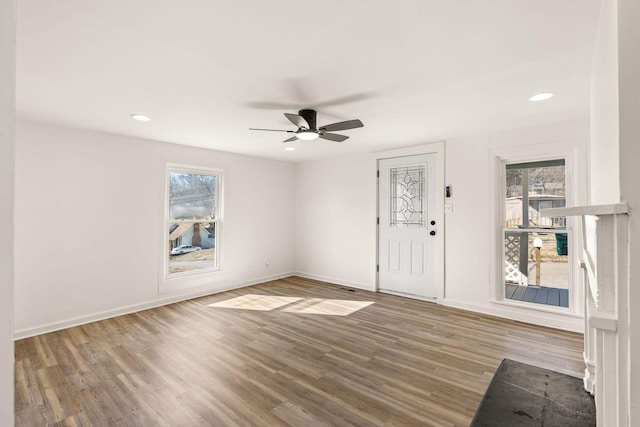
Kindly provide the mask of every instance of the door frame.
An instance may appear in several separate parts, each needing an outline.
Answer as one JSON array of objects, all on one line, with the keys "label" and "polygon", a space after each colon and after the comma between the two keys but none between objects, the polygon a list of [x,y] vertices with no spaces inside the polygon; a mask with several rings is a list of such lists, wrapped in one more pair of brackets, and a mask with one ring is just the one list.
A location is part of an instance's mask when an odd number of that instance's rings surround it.
[{"label": "door frame", "polygon": [[[379,162],[381,159],[425,154],[435,154],[436,160],[436,198],[438,205],[436,209],[436,221],[440,225],[437,230],[436,252],[438,257],[436,264],[438,268],[437,277],[437,293],[436,300],[427,299],[430,301],[441,303],[445,297],[445,233],[446,227],[444,211],[445,199],[445,141],[436,142],[397,149],[374,152],[376,172],[379,170]],[[376,255],[375,290],[379,293],[379,273],[377,269],[379,265],[380,240],[379,235],[379,226],[376,224]],[[376,218],[379,218],[379,207],[380,203],[379,196],[379,181],[376,175]]]}]

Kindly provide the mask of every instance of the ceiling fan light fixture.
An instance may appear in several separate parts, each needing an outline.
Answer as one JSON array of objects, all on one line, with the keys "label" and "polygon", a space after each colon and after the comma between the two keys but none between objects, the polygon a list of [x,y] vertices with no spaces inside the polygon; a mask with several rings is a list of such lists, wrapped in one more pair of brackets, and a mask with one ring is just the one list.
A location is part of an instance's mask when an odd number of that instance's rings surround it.
[{"label": "ceiling fan light fixture", "polygon": [[296,134],[296,138],[303,140],[308,140],[307,141],[316,139],[319,137],[318,133],[311,131],[301,131]]}]

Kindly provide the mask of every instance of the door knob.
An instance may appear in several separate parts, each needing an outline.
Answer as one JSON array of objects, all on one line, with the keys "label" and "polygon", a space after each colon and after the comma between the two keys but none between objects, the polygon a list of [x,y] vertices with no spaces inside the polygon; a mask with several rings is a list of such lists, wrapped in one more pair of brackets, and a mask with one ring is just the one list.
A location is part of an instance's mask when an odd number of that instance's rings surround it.
[{"label": "door knob", "polygon": [[435,230],[431,230],[429,234],[432,236],[436,235],[436,231]]},{"label": "door knob", "polygon": [[435,220],[431,220],[433,221],[430,221],[430,223],[432,226],[436,224]]}]

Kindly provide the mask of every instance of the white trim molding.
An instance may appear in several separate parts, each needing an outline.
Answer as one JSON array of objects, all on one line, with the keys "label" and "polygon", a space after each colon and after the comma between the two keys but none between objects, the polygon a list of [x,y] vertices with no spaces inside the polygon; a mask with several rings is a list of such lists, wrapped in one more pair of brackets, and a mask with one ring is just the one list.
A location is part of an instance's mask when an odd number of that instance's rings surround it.
[{"label": "white trim molding", "polygon": [[[490,270],[490,280],[493,287],[494,305],[503,304],[512,305],[514,309],[539,311],[537,305],[532,303],[519,304],[506,300],[503,276],[504,270],[503,246],[504,244],[503,229],[505,222],[504,204],[505,184],[505,165],[511,163],[520,163],[561,159],[565,160],[566,193],[566,204],[578,204],[587,200],[586,181],[586,150],[580,138],[516,147],[503,147],[490,150],[488,159],[491,176],[493,180],[492,195],[489,199],[490,225],[495,232],[494,237],[490,242],[490,250],[495,260]],[[570,314],[582,317],[583,313],[581,280],[578,263],[575,261],[576,257],[571,250],[569,254],[569,310],[554,310],[559,313],[570,311]],[[571,233],[576,226],[576,222],[572,218],[567,218],[567,231],[570,247],[578,247],[577,233]],[[558,214],[554,216],[563,216],[563,214]]]},{"label": "white trim molding", "polygon": [[[223,220],[224,216],[224,202],[225,174],[224,169],[198,166],[167,163],[165,169],[165,189],[163,206],[164,218],[162,233],[163,238],[159,277],[158,284],[158,294],[165,294],[191,287],[197,287],[212,280],[218,280],[222,269],[224,248],[223,238],[224,232]],[[198,174],[215,177],[215,183],[214,218],[210,221],[196,220],[183,222],[188,223],[196,223],[211,222],[215,224],[214,248],[215,248],[213,266],[184,272],[169,273],[169,255],[168,225],[172,223],[177,224],[183,221],[178,222],[170,220],[170,177],[172,173],[189,174]]]},{"label": "white trim molding", "polygon": [[563,313],[557,311],[540,304],[536,307],[531,307],[533,304],[521,304],[498,301],[493,302],[491,306],[486,306],[478,304],[472,304],[468,302],[448,298],[442,301],[442,305],[468,311],[475,312],[516,321],[579,333],[583,333],[583,326],[584,322],[582,316],[571,312],[567,310]]},{"label": "white trim molding", "polygon": [[52,332],[111,318],[141,311],[174,303],[220,293],[227,291],[290,277],[295,274],[292,271],[280,274],[267,276],[263,276],[227,284],[223,286],[214,288],[209,287],[196,290],[191,289],[186,293],[156,299],[143,303],[126,306],[112,310],[108,310],[85,316],[76,317],[63,320],[30,328],[21,329],[14,332],[14,340],[18,340]]},{"label": "white trim molding", "polygon": [[330,285],[345,286],[349,287],[368,291],[372,292],[376,292],[375,284],[365,283],[348,280],[332,277],[297,271],[292,273],[293,276],[298,276],[304,278],[325,282]]}]

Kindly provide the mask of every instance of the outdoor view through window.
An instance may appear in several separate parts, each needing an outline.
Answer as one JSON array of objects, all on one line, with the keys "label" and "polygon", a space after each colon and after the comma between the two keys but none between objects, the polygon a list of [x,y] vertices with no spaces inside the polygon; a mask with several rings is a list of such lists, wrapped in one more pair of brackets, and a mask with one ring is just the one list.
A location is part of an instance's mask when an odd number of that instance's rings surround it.
[{"label": "outdoor view through window", "polygon": [[216,227],[217,227],[216,203],[218,178],[217,174],[191,173],[170,170],[169,174],[168,267],[168,275],[207,269],[215,269],[217,265]]},{"label": "outdoor view through window", "polygon": [[506,165],[506,185],[504,243],[504,267],[505,297],[509,299],[552,306],[568,307],[569,299],[568,232],[565,217],[544,217],[539,214],[542,209],[565,207],[566,203],[565,159],[557,160],[512,164]]}]

